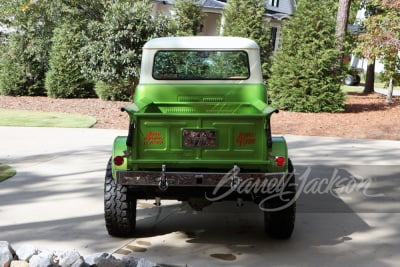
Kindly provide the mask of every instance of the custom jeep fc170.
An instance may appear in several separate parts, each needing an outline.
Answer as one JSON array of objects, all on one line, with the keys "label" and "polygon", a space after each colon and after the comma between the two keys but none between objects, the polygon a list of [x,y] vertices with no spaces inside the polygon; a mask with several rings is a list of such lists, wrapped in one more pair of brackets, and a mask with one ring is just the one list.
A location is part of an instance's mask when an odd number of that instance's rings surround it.
[{"label": "custom jeep fc170", "polygon": [[294,227],[295,213],[295,185],[292,165],[288,157],[287,146],[284,137],[271,137],[270,116],[278,110],[266,105],[266,90],[263,82],[258,45],[252,40],[235,37],[169,37],[150,40],[143,48],[140,80],[134,95],[134,102],[121,109],[129,114],[130,124],[127,136],[119,136],[115,139],[111,158],[106,171],[104,195],[106,228],[111,236],[130,236],[134,234],[136,223],[136,205],[138,199],[154,199],[158,206],[161,199],[174,199],[187,202],[195,209],[200,209],[215,201],[235,200],[240,206],[244,200],[257,203],[264,214],[265,230],[270,236],[283,239],[291,236]]}]

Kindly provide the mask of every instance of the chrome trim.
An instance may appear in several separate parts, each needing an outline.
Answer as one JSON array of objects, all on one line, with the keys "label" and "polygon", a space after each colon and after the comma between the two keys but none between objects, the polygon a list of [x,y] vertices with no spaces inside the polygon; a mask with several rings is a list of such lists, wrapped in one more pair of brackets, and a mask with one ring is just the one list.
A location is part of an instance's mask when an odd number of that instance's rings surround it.
[{"label": "chrome trim", "polygon": [[227,187],[238,186],[239,183],[243,183],[249,180],[255,183],[258,179],[260,183],[266,184],[270,187],[275,187],[283,184],[288,173],[284,172],[272,173],[235,173],[231,171],[224,173],[192,172],[177,172],[143,171],[116,171],[116,179],[117,183],[122,185],[143,186],[155,186],[159,187],[164,180],[168,185],[168,187],[174,186],[193,187],[209,187],[216,186]]}]

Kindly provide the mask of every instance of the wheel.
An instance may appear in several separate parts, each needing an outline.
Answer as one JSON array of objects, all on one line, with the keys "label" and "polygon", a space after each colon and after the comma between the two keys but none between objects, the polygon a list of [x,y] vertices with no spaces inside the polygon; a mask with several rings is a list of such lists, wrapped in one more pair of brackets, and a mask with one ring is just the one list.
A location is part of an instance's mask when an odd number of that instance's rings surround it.
[{"label": "wheel", "polygon": [[354,84],[354,80],[355,80],[354,76],[353,76],[349,74],[350,75],[346,75],[343,80],[343,81],[345,85],[349,85],[349,86]]},{"label": "wheel", "polygon": [[361,77],[359,75],[355,75],[354,85],[359,85],[361,80]]},{"label": "wheel", "polygon": [[[286,185],[284,192],[290,192],[290,194],[284,195],[283,200],[278,196],[270,201],[264,203],[264,208],[271,209],[276,209],[276,211],[264,211],[264,224],[265,230],[268,235],[273,238],[280,239],[289,239],[293,232],[295,223],[296,207],[295,197],[296,193],[295,177],[293,173],[293,167],[291,162],[289,159],[289,181]],[[290,203],[288,207],[281,209],[279,208]]]},{"label": "wheel", "polygon": [[104,193],[104,200],[105,220],[106,228],[109,234],[113,236],[122,237],[129,237],[134,233],[136,225],[136,198],[130,194],[128,188],[124,186],[116,184],[116,181],[112,177],[111,163],[111,159],[110,159],[107,166],[105,178]]}]

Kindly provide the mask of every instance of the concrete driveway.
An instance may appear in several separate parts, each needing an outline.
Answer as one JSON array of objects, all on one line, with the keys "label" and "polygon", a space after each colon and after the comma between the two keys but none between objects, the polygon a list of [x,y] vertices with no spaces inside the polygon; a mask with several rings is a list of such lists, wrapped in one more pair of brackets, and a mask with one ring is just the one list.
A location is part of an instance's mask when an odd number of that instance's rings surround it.
[{"label": "concrete driveway", "polygon": [[0,184],[0,240],[7,240],[15,247],[28,243],[33,245],[59,249],[76,248],[82,255],[97,252],[108,252],[118,256],[133,252],[167,266],[244,266],[400,266],[400,142],[293,136],[287,136],[290,154],[296,169],[300,191],[295,231],[290,241],[278,241],[270,239],[263,234],[263,215],[256,205],[247,202],[241,209],[232,202],[217,203],[199,212],[192,211],[185,203],[169,201],[159,208],[153,206],[151,201],[139,201],[137,238],[127,239],[112,238],[106,234],[103,216],[103,186],[105,166],[110,154],[114,136],[125,135],[125,131],[110,130],[0,127],[0,162],[10,165],[18,171],[16,176]]}]

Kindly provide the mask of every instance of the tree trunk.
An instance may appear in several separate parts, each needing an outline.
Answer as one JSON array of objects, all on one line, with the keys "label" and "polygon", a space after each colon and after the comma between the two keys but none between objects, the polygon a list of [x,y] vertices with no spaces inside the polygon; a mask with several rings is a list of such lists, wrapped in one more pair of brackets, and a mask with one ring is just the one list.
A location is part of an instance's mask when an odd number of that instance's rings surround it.
[{"label": "tree trunk", "polygon": [[392,103],[393,88],[394,84],[393,86],[393,77],[391,77],[389,83],[388,94],[387,92],[386,103],[388,104],[392,104],[393,102]]},{"label": "tree trunk", "polygon": [[364,89],[363,93],[368,94],[373,93],[374,91],[375,70],[375,58],[372,63],[369,63],[367,67],[366,78]]},{"label": "tree trunk", "polygon": [[[346,33],[349,16],[349,12],[350,8],[351,0],[339,0],[338,10],[337,15],[336,26],[335,39],[337,43],[337,48],[339,52],[343,52],[343,47],[345,35]],[[343,56],[340,56],[337,63],[339,68],[341,68],[343,64]]]}]

